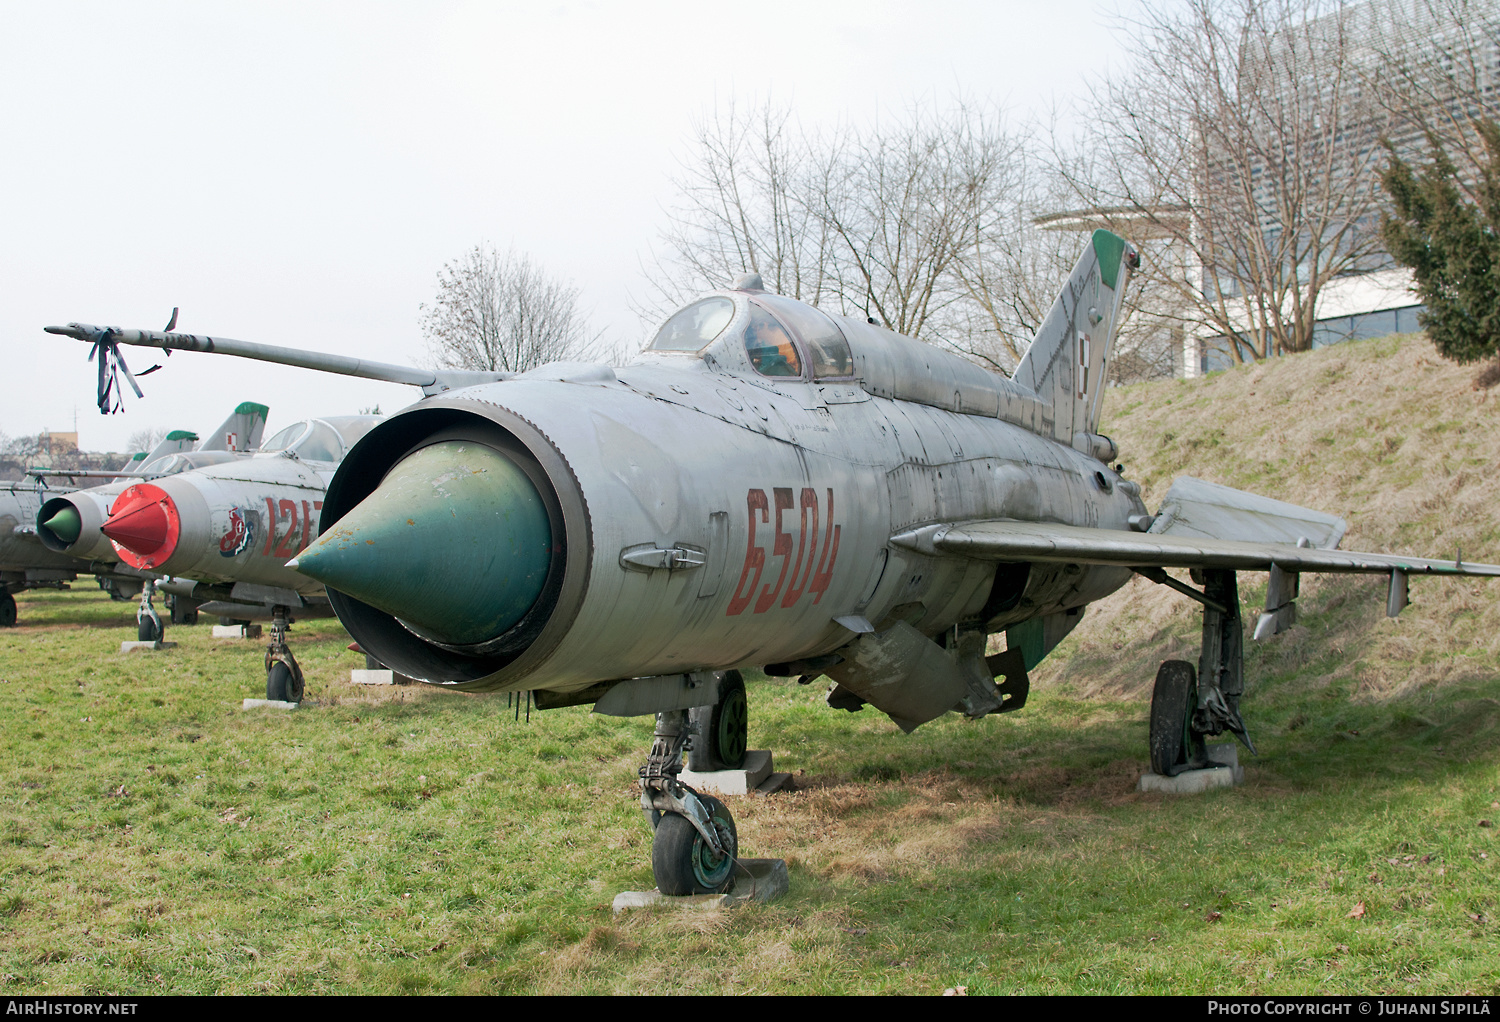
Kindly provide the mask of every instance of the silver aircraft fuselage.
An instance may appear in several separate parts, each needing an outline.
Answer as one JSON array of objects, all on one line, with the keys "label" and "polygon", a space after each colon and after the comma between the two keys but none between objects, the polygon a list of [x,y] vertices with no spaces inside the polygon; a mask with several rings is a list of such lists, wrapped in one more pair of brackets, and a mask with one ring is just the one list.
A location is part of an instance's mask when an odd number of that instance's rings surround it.
[{"label": "silver aircraft fuselage", "polygon": [[1000,517],[1123,531],[1144,509],[1137,489],[1094,453],[1114,447],[1095,437],[1088,454],[1033,431],[1048,411],[1027,391],[952,355],[853,319],[836,320],[854,355],[845,372],[816,379],[766,376],[752,364],[742,335],[759,295],[725,290],[735,313],[714,342],[699,352],[648,351],[624,368],[553,364],[506,380],[436,395],[390,418],[351,452],[328,499],[335,520],[364,498],[401,456],[433,436],[457,430],[519,444],[555,494],[565,533],[561,589],[540,634],[520,653],[472,656],[426,644],[374,611],[330,595],[360,646],[409,676],[462,689],[579,691],[601,681],[802,660],[840,648],[862,628],[899,616],[928,636],[976,619],[990,632],[1032,618],[1073,615],[1129,580],[1128,567],[1037,564],[998,581],[995,562],[926,554],[890,544],[891,536],[929,523]]}]

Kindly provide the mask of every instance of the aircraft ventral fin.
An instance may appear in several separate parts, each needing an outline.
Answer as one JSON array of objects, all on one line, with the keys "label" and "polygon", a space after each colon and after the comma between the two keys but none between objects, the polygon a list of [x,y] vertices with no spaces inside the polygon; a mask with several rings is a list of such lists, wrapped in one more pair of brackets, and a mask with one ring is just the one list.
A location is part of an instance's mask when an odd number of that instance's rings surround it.
[{"label": "aircraft ventral fin", "polygon": [[1268,572],[1273,566],[1284,572],[1363,573],[1387,574],[1394,571],[1419,574],[1500,576],[1500,565],[1471,563],[1329,549],[1283,543],[1231,540],[1003,520],[929,525],[891,537],[893,544],[926,553],[950,554],[984,560],[1055,562],[1111,565],[1134,568],[1217,568]]}]

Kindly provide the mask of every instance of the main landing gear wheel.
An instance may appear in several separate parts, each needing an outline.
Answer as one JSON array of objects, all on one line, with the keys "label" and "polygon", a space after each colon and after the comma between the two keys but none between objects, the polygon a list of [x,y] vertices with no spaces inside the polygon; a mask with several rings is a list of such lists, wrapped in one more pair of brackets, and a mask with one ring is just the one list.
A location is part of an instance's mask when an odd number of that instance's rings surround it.
[{"label": "main landing gear wheel", "polygon": [[175,625],[196,625],[198,618],[198,603],[190,598],[173,595],[169,597],[170,620]]},{"label": "main landing gear wheel", "polygon": [[1191,721],[1197,700],[1196,670],[1190,662],[1171,660],[1162,663],[1156,676],[1150,714],[1149,742],[1152,771],[1163,776],[1174,776],[1191,766],[1193,761],[1201,758],[1201,740],[1191,732]]},{"label": "main landing gear wheel", "polygon": [[300,680],[286,664],[275,660],[269,669],[267,675],[266,696],[268,700],[298,703],[302,700],[303,686]]},{"label": "main landing gear wheel", "polygon": [[0,591],[0,627],[14,627],[17,622],[17,606],[13,596],[9,591]]},{"label": "main landing gear wheel", "polygon": [[723,892],[731,883],[738,849],[736,828],[728,808],[716,798],[700,794],[699,799],[707,810],[725,853],[718,857],[688,819],[675,813],[664,813],[656,827],[652,847],[652,867],[658,890],[663,894],[675,896]]},{"label": "main landing gear wheel", "polygon": [[715,705],[689,709],[689,720],[697,726],[697,739],[688,755],[688,767],[699,773],[727,769],[738,769],[744,765],[748,744],[748,705],[743,677],[739,671],[727,671],[720,685],[720,698]]}]

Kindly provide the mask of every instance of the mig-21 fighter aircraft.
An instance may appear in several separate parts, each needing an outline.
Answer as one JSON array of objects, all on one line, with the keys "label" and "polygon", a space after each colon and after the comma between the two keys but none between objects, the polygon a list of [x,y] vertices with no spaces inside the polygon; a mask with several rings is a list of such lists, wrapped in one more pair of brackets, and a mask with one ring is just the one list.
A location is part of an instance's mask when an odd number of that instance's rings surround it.
[{"label": "mig-21 fighter aircraft", "polygon": [[249,454],[200,451],[175,455],[146,481],[122,481],[51,498],[37,512],[37,534],[50,550],[83,558],[113,557],[145,577],[138,620],[138,638],[159,642],[164,628],[150,601],[158,584],[176,599],[192,598],[203,612],[238,618],[271,616],[272,632],[266,657],[267,699],[301,701],[303,677],[285,637],[294,612],[309,616],[329,613],[323,584],[284,566],[314,538],[328,480],[347,449],[381,420],[379,416],[363,415],[303,420],[282,429]]},{"label": "mig-21 fighter aircraft", "polygon": [[[150,574],[122,563],[108,546],[85,552],[47,544],[36,522],[40,506],[64,494],[79,492],[78,482],[107,475],[120,479],[150,479],[179,472],[188,467],[228,460],[259,445],[268,409],[264,405],[243,401],[218,428],[208,433],[206,441],[186,430],[172,430],[150,451],[136,454],[122,471],[30,470],[36,482],[9,483],[0,490],[0,625],[15,625],[16,611],[12,594],[29,588],[64,586],[82,574],[93,574],[113,598],[128,599],[143,591]],[[173,620],[187,624],[196,615],[188,600],[172,598]],[[65,478],[71,485],[58,486],[50,481]],[[152,609],[151,619],[161,626]]]},{"label": "mig-21 fighter aircraft", "polygon": [[[745,749],[745,696],[739,668],[833,681],[827,702],[851,710],[873,705],[907,731],[950,711],[978,717],[1022,708],[1030,671],[1079,621],[1087,605],[1119,589],[1136,572],[1203,605],[1203,645],[1197,665],[1169,660],[1157,675],[1149,737],[1153,767],[1168,774],[1205,763],[1204,737],[1228,731],[1251,743],[1239,708],[1244,689],[1238,571],[1269,571],[1268,598],[1253,633],[1269,636],[1291,624],[1301,572],[1372,572],[1388,577],[1388,614],[1403,609],[1410,574],[1500,575],[1500,567],[1337,550],[1345,525],[1338,517],[1189,478],[1178,479],[1155,515],[1115,467],[1116,445],[1099,431],[1100,405],[1126,282],[1139,256],[1120,236],[1097,230],[1012,379],[876,325],[767,293],[753,274],[674,313],[635,361],[621,368],[559,363],[468,387],[424,373],[425,399],[387,418],[346,456],[325,497],[319,536],[290,566],[325,585],[337,614],[362,648],[401,674],[460,691],[534,691],[541,708],[592,703],[596,713],[657,716],[656,737],[641,776],[641,804],[654,828],[652,868],[664,894],[721,890],[731,882],[738,842],[728,808],[679,782],[685,752],[698,769],[733,764]],[[94,342],[224,351],[306,366],[323,357],[187,335],[74,326],[47,329]],[[1008,649],[987,656],[987,638],[1004,631]],[[1166,568],[1190,568],[1196,586],[1166,574]],[[398,370],[361,363],[359,376]]]}]

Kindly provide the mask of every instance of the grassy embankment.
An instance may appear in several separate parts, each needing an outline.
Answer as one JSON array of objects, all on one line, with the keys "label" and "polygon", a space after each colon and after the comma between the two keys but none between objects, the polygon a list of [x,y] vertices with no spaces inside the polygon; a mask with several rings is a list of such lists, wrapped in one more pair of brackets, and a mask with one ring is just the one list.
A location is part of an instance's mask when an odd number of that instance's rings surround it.
[{"label": "grassy embankment", "polygon": [[[20,627],[0,639],[0,990],[15,992],[935,992],[962,984],[971,992],[1496,992],[1500,987],[1494,916],[1500,806],[1500,590],[1481,582],[1413,580],[1413,607],[1387,621],[1379,579],[1305,579],[1298,626],[1249,650],[1247,718],[1262,751],[1241,789],[1190,798],[1139,795],[1150,679],[1161,658],[1195,654],[1198,619],[1187,602],[1140,579],[1098,608],[1039,672],[1038,691],[1024,712],[973,723],[950,717],[904,737],[881,715],[828,711],[816,686],[752,681],[752,745],[771,748],[801,790],[766,799],[731,799],[746,854],[787,857],[794,886],[785,900],[720,916],[643,913],[612,919],[607,905],[616,890],[649,887],[649,837],[631,791],[651,727],[562,709],[517,722],[502,698],[348,686],[347,638],[335,622],[305,622],[294,631],[311,703],[293,714],[239,709],[264,687],[259,644],[211,641],[206,626],[174,629],[172,652],[120,655],[133,610],[86,591],[23,594]],[[1348,546],[1500,561],[1494,513],[1500,445],[1495,406],[1418,339],[1357,344],[1203,379],[1113,390],[1105,420],[1154,507],[1175,474],[1192,474],[1347,515]],[[1250,618],[1265,577],[1249,575],[1241,592]]]}]

